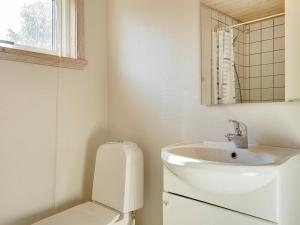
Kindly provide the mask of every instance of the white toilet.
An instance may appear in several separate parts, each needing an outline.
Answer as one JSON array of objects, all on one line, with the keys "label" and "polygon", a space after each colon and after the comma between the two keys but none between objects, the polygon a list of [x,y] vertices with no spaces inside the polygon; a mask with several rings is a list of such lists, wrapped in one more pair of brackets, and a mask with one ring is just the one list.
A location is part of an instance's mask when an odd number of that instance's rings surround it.
[{"label": "white toilet", "polygon": [[134,223],[135,211],[143,207],[143,155],[141,150],[136,144],[129,142],[116,142],[114,143],[108,143],[99,147],[97,155],[93,188],[92,201],[77,206],[63,212],[47,218],[36,223],[33,225],[133,225]]}]

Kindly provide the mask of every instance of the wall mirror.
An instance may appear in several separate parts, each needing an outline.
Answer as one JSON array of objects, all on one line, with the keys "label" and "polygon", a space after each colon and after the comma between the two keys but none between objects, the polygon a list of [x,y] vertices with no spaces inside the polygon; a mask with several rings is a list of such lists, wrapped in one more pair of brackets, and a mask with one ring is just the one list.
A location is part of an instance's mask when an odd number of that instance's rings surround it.
[{"label": "wall mirror", "polygon": [[273,102],[281,102],[285,101],[285,4],[284,0],[234,0],[230,1],[226,0],[202,0],[201,9],[201,33],[202,75],[201,92],[202,104],[208,105],[223,104]]}]

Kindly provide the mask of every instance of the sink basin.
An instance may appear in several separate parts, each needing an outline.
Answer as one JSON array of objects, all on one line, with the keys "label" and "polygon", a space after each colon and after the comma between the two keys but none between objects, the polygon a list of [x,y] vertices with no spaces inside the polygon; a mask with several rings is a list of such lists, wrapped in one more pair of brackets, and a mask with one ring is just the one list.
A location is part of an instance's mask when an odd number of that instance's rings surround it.
[{"label": "sink basin", "polygon": [[236,148],[231,142],[193,142],[191,143],[182,143],[169,146],[162,149],[162,159],[165,166],[175,175],[189,185],[207,191],[220,194],[241,194],[251,192],[260,189],[275,179],[278,172],[278,168],[291,158],[300,152],[292,149],[286,149],[274,147],[260,146],[249,146],[249,149],[242,149]]}]

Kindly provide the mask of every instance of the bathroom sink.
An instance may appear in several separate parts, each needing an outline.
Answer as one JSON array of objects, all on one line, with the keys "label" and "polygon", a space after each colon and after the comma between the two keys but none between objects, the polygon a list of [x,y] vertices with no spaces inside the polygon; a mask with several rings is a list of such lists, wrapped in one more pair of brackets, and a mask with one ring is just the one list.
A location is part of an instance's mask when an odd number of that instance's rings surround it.
[{"label": "bathroom sink", "polygon": [[274,147],[260,146],[249,146],[249,149],[241,149],[237,148],[230,142],[193,142],[191,143],[183,143],[173,145],[163,148],[161,156],[165,166],[175,175],[189,185],[207,191],[220,194],[241,194],[251,192],[260,189],[275,179],[278,172],[278,168],[291,158],[300,152],[292,149],[286,149]]}]

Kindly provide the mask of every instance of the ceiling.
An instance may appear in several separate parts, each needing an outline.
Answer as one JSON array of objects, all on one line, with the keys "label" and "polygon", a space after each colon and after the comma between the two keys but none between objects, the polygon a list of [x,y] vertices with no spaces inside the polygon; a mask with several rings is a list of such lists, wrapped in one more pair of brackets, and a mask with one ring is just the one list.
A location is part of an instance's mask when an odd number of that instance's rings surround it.
[{"label": "ceiling", "polygon": [[242,22],[245,22],[253,20],[272,15],[284,12],[285,11],[284,6],[284,0],[201,0],[203,4],[211,8],[215,9],[228,15]]}]

